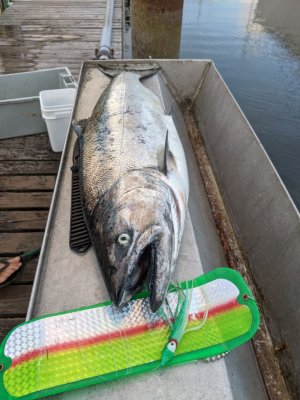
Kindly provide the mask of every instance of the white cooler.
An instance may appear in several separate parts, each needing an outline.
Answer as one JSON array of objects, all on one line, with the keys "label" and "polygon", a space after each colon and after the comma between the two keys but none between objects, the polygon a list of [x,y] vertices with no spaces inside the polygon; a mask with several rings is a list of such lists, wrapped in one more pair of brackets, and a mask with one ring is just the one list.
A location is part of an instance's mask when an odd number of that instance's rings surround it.
[{"label": "white cooler", "polygon": [[69,126],[75,99],[76,89],[72,88],[66,89],[46,90],[40,92],[39,96],[42,115],[46,123],[52,150],[56,152],[61,152],[63,149]]}]

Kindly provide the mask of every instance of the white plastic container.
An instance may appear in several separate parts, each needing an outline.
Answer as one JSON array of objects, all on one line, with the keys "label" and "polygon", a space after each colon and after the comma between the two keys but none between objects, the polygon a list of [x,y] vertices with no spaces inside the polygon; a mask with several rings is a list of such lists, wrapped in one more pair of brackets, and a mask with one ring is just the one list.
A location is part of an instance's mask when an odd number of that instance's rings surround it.
[{"label": "white plastic container", "polygon": [[76,83],[67,67],[56,68],[11,74],[6,74],[0,75],[0,139],[10,138],[41,133],[46,131],[46,126],[41,114],[39,98],[39,92],[46,90],[73,88],[78,88]]},{"label": "white plastic container", "polygon": [[40,102],[42,115],[46,123],[52,150],[56,152],[59,152],[63,150],[64,145],[67,134],[74,103],[75,99],[76,89],[70,88],[68,89],[45,90],[40,92]]}]

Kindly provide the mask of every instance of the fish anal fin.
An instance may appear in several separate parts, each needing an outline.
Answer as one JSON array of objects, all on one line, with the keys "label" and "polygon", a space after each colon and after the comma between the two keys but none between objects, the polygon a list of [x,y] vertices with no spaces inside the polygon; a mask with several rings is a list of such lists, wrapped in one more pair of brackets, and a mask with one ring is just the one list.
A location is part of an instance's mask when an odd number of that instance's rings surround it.
[{"label": "fish anal fin", "polygon": [[74,130],[78,137],[79,138],[81,138],[84,133],[85,130],[88,123],[89,119],[83,119],[78,121],[74,120],[72,122],[72,126]]}]

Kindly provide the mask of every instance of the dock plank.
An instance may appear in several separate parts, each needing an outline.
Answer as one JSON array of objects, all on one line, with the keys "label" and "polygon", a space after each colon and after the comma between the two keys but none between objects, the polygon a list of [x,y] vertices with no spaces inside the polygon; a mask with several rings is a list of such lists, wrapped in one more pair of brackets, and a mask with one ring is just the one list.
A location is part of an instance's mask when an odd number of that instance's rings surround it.
[{"label": "dock plank", "polygon": [[5,299],[5,301],[0,301],[0,318],[7,317],[24,317],[25,313],[26,313],[31,291],[31,285],[10,285],[12,286],[5,287],[1,289],[1,299]]},{"label": "dock plank", "polygon": [[24,137],[17,137],[13,140],[9,139],[2,139],[0,147],[0,160],[19,160],[17,159],[26,160],[60,160],[61,153],[52,151],[47,132],[41,134],[31,135]]},{"label": "dock plank", "polygon": [[18,192],[31,191],[52,191],[54,187],[56,178],[55,175],[29,175],[25,176],[19,175],[8,176],[0,176],[0,190],[5,192],[10,191]]},{"label": "dock plank", "polygon": [[[78,78],[82,60],[93,58],[95,49],[99,45],[106,8],[106,0],[93,1],[87,0],[83,3],[79,1],[67,1],[33,0],[31,1],[15,1],[0,17],[1,38],[0,43],[0,72],[6,73],[62,66],[68,66],[75,78]],[[112,46],[115,50],[115,58],[122,58],[122,0],[116,0],[113,19]]]},{"label": "dock plank", "polygon": [[10,160],[8,161],[0,161],[0,175],[40,175],[38,174],[45,175],[55,175],[57,172],[59,164],[59,160],[46,160],[40,161],[30,160]]},{"label": "dock plank", "polygon": [[34,208],[41,209],[48,209],[50,205],[52,197],[52,192],[34,192],[24,193],[20,194],[19,192],[13,193],[15,192],[0,192],[0,209],[3,209],[7,210],[12,209],[30,209]]},{"label": "dock plank", "polygon": [[33,231],[43,231],[46,225],[47,218],[48,214],[48,210],[43,211],[31,210],[24,211],[8,210],[0,210],[0,231],[4,232]]},{"label": "dock plank", "polygon": [[[42,232],[0,232],[0,237],[1,249],[0,251],[6,254],[15,255],[23,251],[29,251],[35,248],[39,248],[41,245],[44,233]],[[3,297],[2,290],[1,292],[1,297]]]}]

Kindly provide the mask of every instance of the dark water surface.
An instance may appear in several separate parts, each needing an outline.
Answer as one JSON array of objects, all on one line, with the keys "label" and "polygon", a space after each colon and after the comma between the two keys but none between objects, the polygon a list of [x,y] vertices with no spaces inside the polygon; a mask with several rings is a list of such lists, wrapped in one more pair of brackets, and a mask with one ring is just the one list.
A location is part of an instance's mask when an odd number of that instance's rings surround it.
[{"label": "dark water surface", "polygon": [[207,58],[212,59],[253,127],[279,173],[296,204],[300,209],[300,57],[293,54],[284,41],[275,35],[268,33],[256,16],[257,0],[185,0],[183,12],[182,29],[180,51],[180,58]]}]

